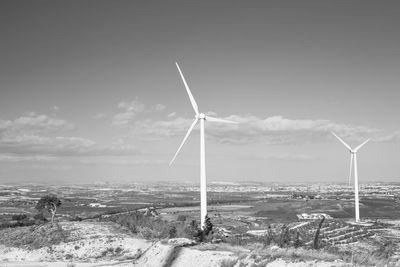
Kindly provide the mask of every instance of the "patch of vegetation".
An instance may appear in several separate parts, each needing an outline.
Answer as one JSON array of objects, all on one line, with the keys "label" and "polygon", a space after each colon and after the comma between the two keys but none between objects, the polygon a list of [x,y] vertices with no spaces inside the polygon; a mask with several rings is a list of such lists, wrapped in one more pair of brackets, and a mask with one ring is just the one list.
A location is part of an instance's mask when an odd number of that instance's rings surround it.
[{"label": "patch of vegetation", "polygon": [[361,249],[354,248],[349,250],[350,249],[343,249],[336,246],[328,246],[323,249],[323,251],[336,255],[337,258],[357,266],[388,266],[389,262],[389,258],[395,250],[396,244],[394,241],[387,240],[382,243],[378,241],[374,241],[368,249],[364,247]]},{"label": "patch of vegetation", "polygon": [[212,230],[213,226],[209,218],[206,219],[206,226],[204,230],[201,230],[197,222],[193,220],[189,222],[185,221],[179,221],[169,222],[160,218],[145,214],[139,211],[132,211],[132,212],[121,214],[110,215],[106,217],[102,217],[101,220],[106,221],[112,221],[127,228],[132,232],[137,234],[143,238],[148,239],[157,239],[181,237],[195,239],[200,242],[212,240],[207,238],[208,236],[212,236]]},{"label": "patch of vegetation", "polygon": [[27,220],[28,218],[29,217],[25,214],[16,214],[12,216],[12,220],[19,221]]},{"label": "patch of vegetation", "polygon": [[0,231],[0,243],[7,246],[14,247],[29,249],[38,249],[44,247],[49,247],[66,241],[69,236],[69,232],[64,230],[59,224],[45,224],[43,225],[36,225],[27,227],[23,227],[11,229],[4,229]]}]

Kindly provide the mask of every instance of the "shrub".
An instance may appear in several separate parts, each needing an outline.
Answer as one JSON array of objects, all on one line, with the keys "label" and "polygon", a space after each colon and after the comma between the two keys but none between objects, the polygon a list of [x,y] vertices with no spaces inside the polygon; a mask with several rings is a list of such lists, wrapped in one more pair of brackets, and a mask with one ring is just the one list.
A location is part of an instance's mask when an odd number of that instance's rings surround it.
[{"label": "shrub", "polygon": [[2,230],[0,242],[6,246],[15,247],[21,247],[31,249],[38,249],[44,247],[49,247],[66,241],[69,235],[69,232],[64,230],[60,225],[56,224],[45,224],[43,225],[37,225],[15,229],[6,229]]},{"label": "shrub", "polygon": [[76,216],[70,219],[70,221],[78,221],[79,222],[83,220],[84,219],[79,216],[77,214]]},{"label": "shrub", "polygon": [[186,221],[187,217],[187,216],[182,214],[177,217],[177,221],[184,222]]},{"label": "shrub", "polygon": [[177,231],[176,226],[172,225],[170,225],[169,228],[168,232],[169,238],[175,238],[177,235]]},{"label": "shrub", "polygon": [[33,218],[38,221],[41,222],[46,222],[47,220],[43,214],[44,213],[39,213],[37,214],[33,217]]},{"label": "shrub", "polygon": [[117,247],[114,251],[114,253],[118,255],[122,253],[123,249],[121,247]]},{"label": "shrub", "polygon": [[16,214],[12,216],[12,220],[19,221],[25,220],[29,218],[28,217],[26,214]]}]

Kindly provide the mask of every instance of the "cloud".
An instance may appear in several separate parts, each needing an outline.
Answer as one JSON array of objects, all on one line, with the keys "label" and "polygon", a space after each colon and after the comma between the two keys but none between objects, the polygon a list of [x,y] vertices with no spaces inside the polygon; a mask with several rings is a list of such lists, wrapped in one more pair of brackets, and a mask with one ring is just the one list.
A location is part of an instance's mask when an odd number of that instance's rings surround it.
[{"label": "cloud", "polygon": [[301,161],[308,160],[312,159],[312,156],[304,154],[284,154],[282,155],[274,155],[258,156],[254,155],[242,156],[238,159],[252,160],[271,161]]},{"label": "cloud", "polygon": [[24,155],[36,155],[59,156],[93,156],[116,155],[136,155],[141,153],[136,147],[124,145],[125,146],[117,146],[113,145],[109,147],[100,147],[93,141],[89,139],[78,137],[69,137],[57,136],[53,137],[41,136],[21,135],[11,139],[0,139],[0,148],[2,152]]},{"label": "cloud", "polygon": [[60,107],[59,107],[55,105],[55,106],[52,107],[52,109],[56,111],[60,110]]},{"label": "cloud", "polygon": [[21,133],[28,134],[53,133],[62,131],[71,130],[74,128],[74,125],[64,120],[50,117],[50,116],[42,114],[37,114],[33,112],[30,112],[14,120],[4,120],[0,119],[0,134],[13,136],[17,135]]},{"label": "cloud", "polygon": [[223,127],[219,126],[211,125],[210,135],[221,142],[240,143],[247,143],[262,142],[270,144],[289,144],[314,142],[324,140],[330,135],[331,130],[336,132],[348,140],[358,141],[364,139],[368,136],[380,134],[381,130],[364,126],[341,124],[329,120],[293,119],[288,119],[281,116],[273,116],[262,119],[252,115],[243,116],[233,115],[225,118],[240,123],[232,126],[228,125]]},{"label": "cloud", "polygon": [[395,131],[395,132],[384,135],[378,136],[373,139],[373,141],[378,142],[388,142],[386,143],[400,142],[400,131]]},{"label": "cloud", "polygon": [[156,111],[160,111],[165,110],[166,106],[162,104],[157,104],[153,106],[149,109],[149,112]]},{"label": "cloud", "polygon": [[169,121],[156,121],[149,119],[138,121],[134,124],[131,130],[132,135],[139,138],[143,140],[159,140],[164,137],[180,136],[185,134],[193,120],[194,119],[185,119],[179,117]]},{"label": "cloud", "polygon": [[19,162],[23,161],[32,162],[50,162],[56,160],[56,158],[51,156],[35,155],[31,156],[10,154],[0,154],[0,162]]},{"label": "cloud", "polygon": [[126,166],[135,165],[142,165],[163,164],[168,164],[168,161],[166,160],[152,159],[154,160],[148,159],[140,159],[124,158],[118,157],[120,158],[103,158],[99,159],[89,158],[80,160],[79,163],[83,164],[92,165],[105,165],[103,164],[112,165],[122,165]]},{"label": "cloud", "polygon": [[162,104],[158,104],[148,107],[137,99],[134,100],[130,102],[127,102],[123,101],[118,104],[118,109],[122,110],[114,116],[112,120],[112,125],[120,127],[129,127],[133,121],[139,113],[148,113],[165,110],[166,106]]},{"label": "cloud", "polygon": [[170,118],[176,116],[176,112],[173,112],[169,114],[166,116]]},{"label": "cloud", "polygon": [[[221,143],[247,144],[250,143],[283,144],[298,144],[322,141],[332,137],[330,132],[334,131],[348,141],[355,141],[360,142],[371,137],[375,141],[381,142],[400,141],[400,132],[388,133],[384,130],[365,126],[337,123],[332,121],[319,119],[315,120],[307,119],[290,119],[279,116],[273,116],[263,119],[253,115],[232,115],[224,118],[240,123],[236,125],[216,123],[206,123],[206,131],[207,137]],[[179,117],[168,120],[146,120],[136,121],[132,128],[132,136],[146,140],[154,140],[161,139],[166,137],[179,136],[183,137],[193,120]]]},{"label": "cloud", "polygon": [[58,119],[47,115],[30,112],[14,120],[4,120],[0,119],[0,149],[1,153],[15,155],[14,160],[18,159],[17,154],[23,160],[29,156],[75,156],[90,155],[94,156],[101,155],[117,155],[138,154],[139,150],[131,146],[119,146],[113,145],[109,147],[101,147],[97,145],[95,141],[83,137],[65,136],[66,133],[74,128],[73,124],[61,119]]},{"label": "cloud", "polygon": [[134,100],[130,102],[121,102],[118,104],[118,108],[122,110],[120,113],[118,113],[113,117],[112,124],[121,127],[129,125],[131,122],[135,117],[137,113],[143,112],[145,108],[145,104],[142,103],[137,100]]}]

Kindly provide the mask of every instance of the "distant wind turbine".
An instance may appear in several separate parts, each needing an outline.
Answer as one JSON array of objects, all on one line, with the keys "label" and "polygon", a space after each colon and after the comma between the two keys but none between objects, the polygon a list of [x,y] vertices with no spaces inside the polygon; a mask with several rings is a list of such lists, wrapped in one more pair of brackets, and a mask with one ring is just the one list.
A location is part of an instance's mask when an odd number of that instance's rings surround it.
[{"label": "distant wind turbine", "polygon": [[193,108],[195,112],[195,118],[193,122],[189,128],[182,142],[170,163],[170,165],[172,164],[180,151],[191,132],[198,121],[200,121],[200,186],[201,214],[201,226],[204,230],[205,224],[205,220],[207,213],[207,202],[206,179],[205,156],[205,144],[204,127],[204,123],[207,119],[207,121],[224,123],[232,123],[236,124],[237,122],[230,121],[224,119],[216,118],[200,113],[196,102],[188,86],[181,70],[178,64],[179,63],[175,63],[184,84],[191,103]]},{"label": "distant wind turbine", "polygon": [[370,139],[368,139],[354,149],[353,149],[339,137],[333,132],[331,133],[349,150],[351,155],[350,162],[349,185],[350,183],[352,173],[353,165],[354,163],[354,178],[355,198],[355,212],[356,222],[360,222],[359,209],[359,203],[358,184],[358,180],[357,159],[357,153],[359,149],[367,143]]}]

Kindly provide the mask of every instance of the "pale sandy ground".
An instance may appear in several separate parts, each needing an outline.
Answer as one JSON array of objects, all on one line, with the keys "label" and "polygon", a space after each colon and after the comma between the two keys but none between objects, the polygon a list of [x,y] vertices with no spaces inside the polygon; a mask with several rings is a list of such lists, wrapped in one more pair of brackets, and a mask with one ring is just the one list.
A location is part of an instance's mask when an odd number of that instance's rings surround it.
[{"label": "pale sandy ground", "polygon": [[[201,250],[185,247],[177,247],[159,242],[153,242],[137,238],[122,228],[112,223],[86,222],[62,222],[61,225],[63,229],[71,231],[71,235],[66,242],[47,248],[43,248],[35,250],[29,250],[0,246],[0,267],[18,267],[22,266],[33,267],[89,267],[112,266],[123,267],[127,266],[144,267],[151,267],[156,266],[165,267],[169,266],[176,267],[204,267],[233,266],[237,261],[237,257],[233,252],[225,251]],[[308,262],[289,263],[279,259],[266,265],[272,267],[284,266],[291,267],[303,267],[320,266],[324,267],[343,266],[347,266],[342,263],[322,262],[316,262],[312,261]],[[251,260],[247,262],[237,263],[234,267],[245,266],[252,266]],[[115,248],[120,248],[117,253]],[[142,255],[138,259],[137,255]]]},{"label": "pale sandy ground", "polygon": [[[64,230],[71,230],[71,234],[66,243],[62,243],[58,245],[54,245],[50,248],[43,248],[34,250],[30,250],[0,246],[0,267],[29,266],[52,266],[56,267],[61,266],[65,267],[68,266],[82,267],[91,266],[164,266],[220,266],[222,261],[228,257],[233,257],[233,253],[229,252],[213,252],[209,251],[205,252],[187,248],[176,248],[173,246],[136,238],[124,231],[114,224],[110,223],[84,222],[62,222],[61,225]],[[135,263],[133,259],[141,254],[144,254]],[[120,248],[117,254],[115,251],[116,248]]]}]

